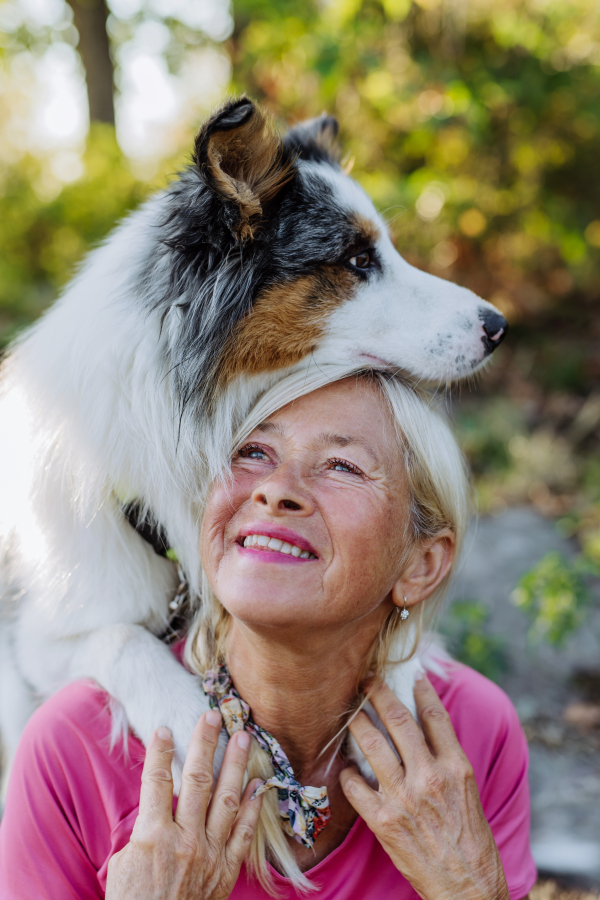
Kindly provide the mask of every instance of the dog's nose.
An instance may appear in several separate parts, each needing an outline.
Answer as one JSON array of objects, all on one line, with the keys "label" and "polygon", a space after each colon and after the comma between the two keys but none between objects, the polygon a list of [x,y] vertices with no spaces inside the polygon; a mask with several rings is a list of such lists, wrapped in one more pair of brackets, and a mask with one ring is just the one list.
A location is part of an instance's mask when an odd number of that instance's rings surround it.
[{"label": "dog's nose", "polygon": [[504,338],[508,330],[508,322],[500,313],[490,310],[485,310],[480,313],[484,334],[482,341],[486,349],[486,355],[490,354],[497,348]]}]

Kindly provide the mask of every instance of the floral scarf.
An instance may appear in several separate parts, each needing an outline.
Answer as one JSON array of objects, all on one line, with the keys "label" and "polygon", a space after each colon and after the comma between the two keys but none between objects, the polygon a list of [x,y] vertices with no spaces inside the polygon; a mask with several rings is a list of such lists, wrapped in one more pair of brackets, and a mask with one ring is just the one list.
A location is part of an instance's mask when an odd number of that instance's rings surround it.
[{"label": "floral scarf", "polygon": [[287,834],[308,848],[312,848],[315,840],[330,818],[327,788],[303,787],[296,779],[288,758],[276,739],[253,721],[249,706],[240,696],[233,685],[227,667],[221,664],[218,670],[209,670],[203,678],[202,687],[209,699],[210,707],[219,709],[229,736],[245,728],[257,741],[260,747],[268,753],[275,770],[275,775],[256,788],[253,797],[257,796],[273,788],[277,788],[279,813],[283,821],[283,827]]}]

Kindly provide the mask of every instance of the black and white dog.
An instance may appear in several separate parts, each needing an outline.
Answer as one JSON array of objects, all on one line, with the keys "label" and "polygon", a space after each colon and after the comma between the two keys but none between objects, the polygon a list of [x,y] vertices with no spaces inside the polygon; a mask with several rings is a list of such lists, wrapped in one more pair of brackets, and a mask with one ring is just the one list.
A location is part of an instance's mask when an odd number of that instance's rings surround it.
[{"label": "black and white dog", "polygon": [[[385,225],[360,187],[341,170],[335,150],[336,121],[326,116],[292,128],[282,139],[264,112],[244,98],[227,103],[204,124],[196,140],[193,163],[168,189],[149,200],[92,253],[58,303],[13,346],[0,372],[0,592],[2,596],[0,643],[0,727],[9,757],[36,702],[73,678],[93,677],[123,706],[130,725],[145,743],[159,723],[171,726],[181,757],[204,702],[197,679],[180,666],[162,640],[179,580],[175,563],[156,551],[156,538],[176,550],[193,602],[200,596],[199,524],[205,487],[230,457],[233,430],[261,394],[283,376],[301,367],[334,363],[400,369],[418,379],[445,383],[471,375],[502,340],[507,324],[494,307],[463,288],[413,268],[394,250]],[[141,537],[150,530],[154,545]]]}]

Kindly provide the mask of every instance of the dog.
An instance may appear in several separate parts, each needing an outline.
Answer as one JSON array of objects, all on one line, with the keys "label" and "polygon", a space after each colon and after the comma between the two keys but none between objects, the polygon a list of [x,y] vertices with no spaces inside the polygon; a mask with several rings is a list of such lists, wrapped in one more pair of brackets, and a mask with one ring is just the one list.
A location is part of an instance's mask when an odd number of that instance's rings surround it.
[{"label": "dog", "polygon": [[187,594],[189,615],[200,597],[199,526],[206,487],[228,461],[235,427],[265,390],[294,370],[331,363],[401,370],[415,379],[444,384],[468,377],[479,369],[506,334],[507,322],[494,307],[468,290],[414,268],[394,249],[384,223],[363,191],[340,166],[336,120],[325,115],[292,127],[282,137],[265,111],[245,97],[228,101],[205,122],[196,138],[192,162],[168,188],[147,201],[91,253],[58,302],[11,347],[0,372],[0,728],[9,761],[27,719],[41,700],[75,678],[93,678],[120,704],[128,724],[145,744],[160,723],[172,728],[179,762],[184,758],[193,728],[206,703],[197,679],[178,663],[163,637],[180,599]]}]

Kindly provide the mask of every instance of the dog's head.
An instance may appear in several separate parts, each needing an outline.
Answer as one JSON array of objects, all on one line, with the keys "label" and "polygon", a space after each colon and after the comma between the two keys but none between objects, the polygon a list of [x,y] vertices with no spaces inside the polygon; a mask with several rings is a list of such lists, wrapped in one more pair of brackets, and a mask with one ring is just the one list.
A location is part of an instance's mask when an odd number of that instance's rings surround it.
[{"label": "dog's head", "polygon": [[423,381],[447,383],[473,374],[505,336],[507,323],[494,307],[466,289],[411,267],[393,247],[385,224],[364,192],[341,168],[336,147],[337,122],[327,115],[298,125],[281,138],[268,115],[244,97],[226,104],[206,122],[196,138],[194,163],[169,190],[169,213],[140,286],[166,323],[167,353],[184,406],[193,395],[206,403],[224,387],[237,380],[288,370],[304,362],[351,364],[398,369]]}]

